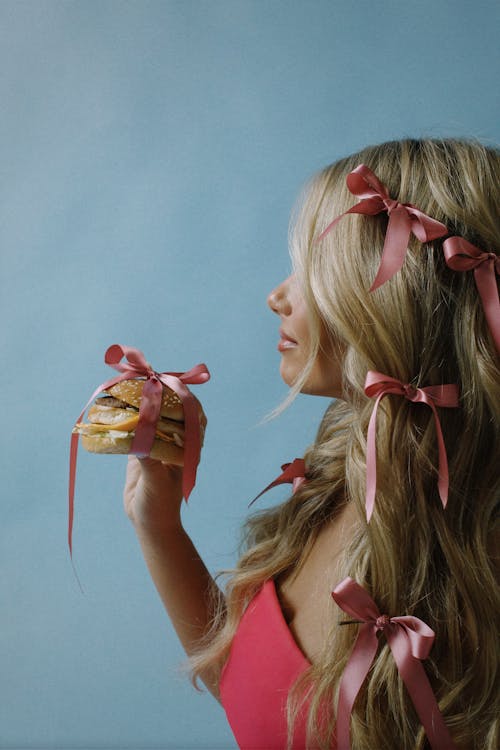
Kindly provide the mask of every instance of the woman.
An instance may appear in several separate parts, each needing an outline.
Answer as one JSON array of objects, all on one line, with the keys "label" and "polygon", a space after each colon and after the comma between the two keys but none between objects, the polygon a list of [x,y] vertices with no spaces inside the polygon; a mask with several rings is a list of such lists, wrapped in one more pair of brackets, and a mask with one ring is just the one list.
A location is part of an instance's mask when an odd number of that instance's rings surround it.
[{"label": "woman", "polygon": [[[222,594],[198,556],[180,521],[181,470],[148,460],[130,459],[125,495],[126,510],[135,527],[154,582],[193,665],[194,673],[223,704],[241,748],[336,747],[405,750],[428,747],[492,750],[498,746],[498,590],[495,557],[498,535],[495,525],[499,495],[499,373],[500,325],[495,272],[499,272],[500,151],[474,143],[454,140],[405,140],[368,148],[325,169],[310,182],[299,205],[292,232],[293,275],[271,293],[267,303],[280,319],[281,376],[291,388],[290,399],[299,392],[333,397],[313,445],[305,454],[305,479],[285,503],[251,517],[246,526],[245,549]],[[411,626],[436,636],[413,688],[391,641],[402,634],[396,616],[416,618]],[[368,638],[380,638],[371,663],[353,688],[353,655],[362,633]],[[378,615],[352,617],[352,596],[369,597]]]}]

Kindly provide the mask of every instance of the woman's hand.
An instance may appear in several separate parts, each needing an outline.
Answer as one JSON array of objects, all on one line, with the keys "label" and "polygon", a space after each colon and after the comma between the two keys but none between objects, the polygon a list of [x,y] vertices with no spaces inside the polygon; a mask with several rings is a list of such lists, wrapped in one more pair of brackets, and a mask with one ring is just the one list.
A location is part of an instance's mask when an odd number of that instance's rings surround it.
[{"label": "woman's hand", "polygon": [[[183,467],[164,463],[150,458],[139,459],[134,456],[129,456],[124,491],[124,503],[125,511],[136,529],[151,532],[157,531],[162,532],[172,529],[177,529],[181,526],[180,511],[182,500],[182,487]],[[201,406],[198,401],[200,417],[200,436],[202,445],[207,421]]]},{"label": "woman's hand", "polygon": [[180,511],[182,500],[182,481],[183,467],[165,464],[149,458],[139,459],[134,456],[129,456],[128,460],[124,493],[124,505],[126,513],[136,528],[162,531],[168,528],[181,526]]}]

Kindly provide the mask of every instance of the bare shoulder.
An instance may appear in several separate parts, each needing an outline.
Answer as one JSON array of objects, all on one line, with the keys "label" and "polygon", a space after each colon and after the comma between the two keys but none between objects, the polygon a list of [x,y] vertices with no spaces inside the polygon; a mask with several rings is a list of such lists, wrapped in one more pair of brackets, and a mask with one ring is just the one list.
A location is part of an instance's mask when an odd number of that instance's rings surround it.
[{"label": "bare shoulder", "polygon": [[339,581],[338,565],[340,556],[346,544],[351,538],[357,519],[354,509],[346,505],[341,513],[321,529],[309,554],[298,571],[290,571],[276,580],[276,589],[284,617],[297,643],[309,661],[313,662],[317,659],[325,641],[335,613],[335,605],[331,596],[331,591]]}]

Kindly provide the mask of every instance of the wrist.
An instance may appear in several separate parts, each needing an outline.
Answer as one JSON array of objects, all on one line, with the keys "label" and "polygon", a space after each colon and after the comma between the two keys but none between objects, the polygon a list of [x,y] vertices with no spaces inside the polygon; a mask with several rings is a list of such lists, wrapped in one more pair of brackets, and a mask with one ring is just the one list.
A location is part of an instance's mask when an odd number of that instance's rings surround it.
[{"label": "wrist", "polygon": [[137,535],[162,538],[167,534],[172,533],[177,533],[183,529],[179,507],[166,515],[164,511],[155,513],[150,511],[136,512],[130,518],[132,524]]}]

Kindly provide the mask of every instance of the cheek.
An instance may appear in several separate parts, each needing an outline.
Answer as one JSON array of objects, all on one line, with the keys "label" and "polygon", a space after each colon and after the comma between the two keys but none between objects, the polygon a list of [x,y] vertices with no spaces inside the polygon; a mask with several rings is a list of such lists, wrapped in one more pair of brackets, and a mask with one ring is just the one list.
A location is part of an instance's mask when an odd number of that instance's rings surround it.
[{"label": "cheek", "polygon": [[328,360],[321,360],[318,364],[318,378],[322,392],[321,395],[323,395],[335,398],[342,398],[342,363],[334,359],[330,359]]},{"label": "cheek", "polygon": [[307,316],[305,313],[300,316],[297,316],[294,326],[295,333],[302,347],[309,347],[311,338],[310,325]]},{"label": "cheek", "polygon": [[340,347],[334,344],[329,340],[323,340],[322,347],[317,356],[306,385],[307,391],[304,388],[304,392],[334,398],[342,398],[343,364],[344,354]]}]

